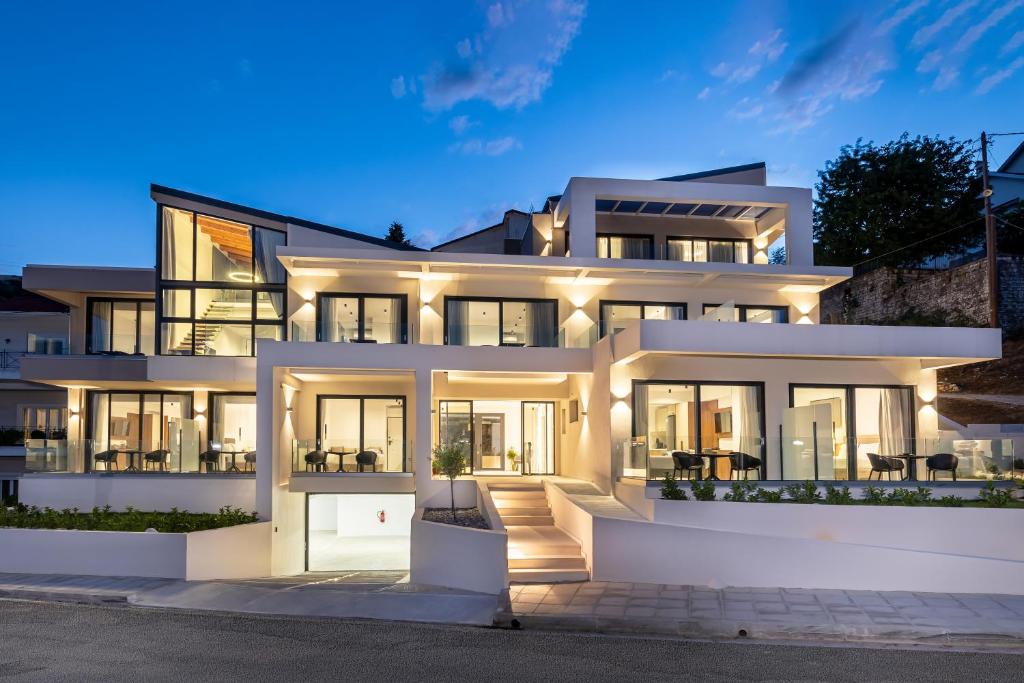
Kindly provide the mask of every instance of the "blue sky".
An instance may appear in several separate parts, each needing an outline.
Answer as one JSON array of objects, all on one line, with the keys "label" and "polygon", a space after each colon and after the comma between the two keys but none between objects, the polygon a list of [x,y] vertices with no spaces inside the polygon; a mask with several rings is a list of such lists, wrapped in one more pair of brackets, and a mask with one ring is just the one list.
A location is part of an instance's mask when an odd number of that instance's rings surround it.
[{"label": "blue sky", "polygon": [[[980,132],[1024,129],[1024,0],[900,0],[896,2],[711,2],[485,1],[385,3],[346,7],[338,3],[4,3],[0,20],[0,272],[16,272],[25,262],[149,266],[154,262],[154,209],[147,188],[153,182],[374,234],[399,219],[424,246],[493,223],[506,208],[538,206],[575,174],[643,178],[765,160],[771,183],[810,186],[825,161],[859,137],[883,142],[904,132],[974,137]],[[1000,138],[992,153],[997,164],[1021,138]]]}]

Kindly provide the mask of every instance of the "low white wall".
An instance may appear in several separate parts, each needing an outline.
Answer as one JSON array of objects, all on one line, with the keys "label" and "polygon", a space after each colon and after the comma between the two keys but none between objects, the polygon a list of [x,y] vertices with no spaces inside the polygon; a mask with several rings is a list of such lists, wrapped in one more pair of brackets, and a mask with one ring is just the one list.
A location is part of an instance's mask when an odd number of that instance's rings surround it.
[{"label": "low white wall", "polygon": [[413,518],[411,538],[411,556],[410,579],[412,583],[432,585],[490,594],[500,594],[508,588],[507,535],[505,531],[474,529],[452,525],[425,521],[423,517],[424,508],[418,508]]},{"label": "low white wall", "polygon": [[185,534],[171,533],[0,528],[0,573],[26,573],[148,577],[195,580],[262,577],[270,575],[270,521]]},{"label": "low white wall", "polygon": [[545,480],[544,484],[548,502],[557,527],[564,531],[580,544],[582,553],[586,560],[587,568],[591,570],[594,551],[594,520],[592,516],[574,503],[560,487],[550,482]]},{"label": "low white wall", "polygon": [[186,534],[92,531],[0,528],[0,572],[9,573],[75,574],[84,575],[157,577],[166,578],[184,578],[186,574]]},{"label": "low white wall", "polygon": [[265,577],[271,575],[271,522],[259,522],[187,534],[187,551],[185,579],[192,580],[247,578]]},{"label": "low white wall", "polygon": [[44,475],[33,474],[22,477],[19,490],[19,501],[26,505],[58,509],[77,508],[83,510],[110,505],[113,510],[122,510],[129,506],[142,510],[169,511],[172,507],[193,512],[215,512],[226,506],[251,511],[255,509],[255,496],[256,480],[251,476],[187,475],[65,474]]},{"label": "low white wall", "polygon": [[[451,503],[451,490],[449,481],[445,479],[430,479],[426,485],[420,487],[416,493],[417,507],[429,508],[450,507]],[[474,507],[477,503],[477,482],[473,479],[457,479],[454,483],[455,503],[457,507]]]}]

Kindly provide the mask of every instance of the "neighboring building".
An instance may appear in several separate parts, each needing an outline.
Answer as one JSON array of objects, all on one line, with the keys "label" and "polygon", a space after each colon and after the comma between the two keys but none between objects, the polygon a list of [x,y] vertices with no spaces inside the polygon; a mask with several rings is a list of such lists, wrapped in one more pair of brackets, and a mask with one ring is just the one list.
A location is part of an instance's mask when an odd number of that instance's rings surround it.
[{"label": "neighboring building", "polygon": [[66,439],[67,401],[66,392],[52,386],[23,381],[20,370],[22,358],[30,354],[60,354],[68,352],[68,308],[45,297],[21,289],[21,276],[0,276],[0,498],[13,496],[17,490],[17,478],[24,469],[26,444],[41,444],[48,439]]},{"label": "neighboring building", "polygon": [[990,185],[993,191],[991,202],[994,207],[1004,206],[1016,200],[1019,201],[1024,199],[1024,143],[1021,143],[998,168],[995,172],[990,173]]},{"label": "neighboring building", "polygon": [[[159,186],[151,187],[158,215],[156,270],[26,266],[25,287],[71,307],[71,355],[23,359],[23,378],[66,389],[69,414],[66,461],[29,458],[36,470],[22,481],[22,500],[56,507],[104,505],[211,510],[227,504],[254,510],[273,523],[272,572],[279,575],[317,569],[397,567],[409,561],[409,520],[416,507],[447,505],[449,482],[432,475],[431,450],[440,443],[464,443],[471,465],[455,491],[461,504],[477,504],[476,480],[556,474],[585,481],[631,505],[657,491],[655,480],[681,472],[679,452],[699,452],[703,476],[724,479],[740,475],[769,480],[866,480],[872,473],[872,454],[925,453],[938,448],[935,369],[999,357],[999,330],[819,325],[819,293],[851,277],[851,269],[813,265],[810,189],[767,186],[763,164],[654,181],[575,177],[537,213],[508,212],[502,224],[427,251]],[[1012,468],[1004,454],[976,445],[961,454],[960,479],[986,476],[989,467]],[[787,263],[768,264],[768,247],[784,243]]]}]

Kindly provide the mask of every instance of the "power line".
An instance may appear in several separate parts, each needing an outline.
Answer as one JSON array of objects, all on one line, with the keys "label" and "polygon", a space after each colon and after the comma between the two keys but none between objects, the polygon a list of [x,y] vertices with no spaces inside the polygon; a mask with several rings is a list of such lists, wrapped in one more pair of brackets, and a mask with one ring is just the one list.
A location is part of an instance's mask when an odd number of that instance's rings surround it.
[{"label": "power line", "polygon": [[984,218],[980,216],[969,221],[950,229],[930,236],[912,243],[898,248],[886,253],[866,259],[851,266],[856,267],[872,261],[877,260],[940,237],[970,225]]}]

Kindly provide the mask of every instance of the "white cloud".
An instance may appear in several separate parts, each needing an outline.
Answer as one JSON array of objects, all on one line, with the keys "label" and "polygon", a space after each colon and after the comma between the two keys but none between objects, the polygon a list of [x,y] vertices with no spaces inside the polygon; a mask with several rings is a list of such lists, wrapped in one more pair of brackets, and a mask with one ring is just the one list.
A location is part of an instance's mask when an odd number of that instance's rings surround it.
[{"label": "white cloud", "polygon": [[989,30],[995,26],[1013,12],[1024,4],[1024,0],[1012,0],[985,15],[981,20],[973,24],[962,36],[953,47],[952,52],[961,53],[966,51],[970,48]]},{"label": "white cloud", "polygon": [[724,79],[727,84],[742,84],[750,81],[756,77],[766,65],[775,62],[787,48],[788,43],[780,41],[782,30],[777,28],[765,38],[754,42],[748,49],[746,53],[754,59],[733,65],[723,61],[714,66],[710,71],[711,75],[717,78]]},{"label": "white cloud", "polygon": [[1003,46],[1000,51],[1000,56],[1005,56],[1021,47],[1024,43],[1024,29],[1015,33]]},{"label": "white cloud", "polygon": [[962,0],[962,1],[946,10],[936,21],[921,28],[914,35],[910,44],[916,48],[920,48],[931,42],[939,33],[953,25],[958,19],[979,2],[977,0]]},{"label": "white cloud", "polygon": [[711,91],[709,87],[705,87],[698,93],[697,98],[699,100],[706,100],[709,96]]},{"label": "white cloud", "polygon": [[392,96],[397,99],[401,99],[407,92],[404,76],[400,75],[392,79],[390,87]]},{"label": "white cloud", "polygon": [[456,51],[461,61],[454,63],[436,63],[422,77],[424,106],[431,111],[445,111],[462,102],[474,100],[485,101],[500,109],[511,108],[520,109],[539,99],[552,82],[554,70],[570,47],[579,32],[586,9],[585,0],[550,0],[543,2],[535,1],[518,6],[513,14],[507,4],[495,3],[486,9],[486,26],[480,34],[457,44]]},{"label": "white cloud", "polygon": [[1012,76],[1024,66],[1024,57],[1018,57],[1006,67],[993,73],[981,81],[974,93],[980,95],[986,94],[999,84]]},{"label": "white cloud", "polygon": [[875,35],[881,36],[890,33],[907,21],[910,17],[929,4],[929,0],[914,0],[898,10],[891,16],[887,19],[881,22],[875,31]]},{"label": "white cloud", "polygon": [[757,41],[748,49],[748,54],[756,56],[762,56],[769,62],[774,62],[781,56],[787,47],[789,43],[779,41],[782,33],[782,29],[776,29],[766,39]]},{"label": "white cloud", "polygon": [[478,124],[474,121],[473,121],[466,115],[458,115],[449,120],[449,128],[457,135],[461,135],[467,131],[471,127]]},{"label": "white cloud", "polygon": [[937,91],[941,91],[946,89],[953,85],[959,76],[960,72],[958,68],[948,65],[940,68],[937,76],[932,86],[933,90]]},{"label": "white cloud", "polygon": [[516,149],[521,149],[522,145],[515,137],[507,136],[487,141],[476,138],[455,143],[449,146],[449,152],[467,155],[499,156]]},{"label": "white cloud", "polygon": [[724,62],[721,62],[711,69],[710,74],[715,77],[722,78],[726,77],[729,73],[730,69],[728,64]]},{"label": "white cloud", "polygon": [[925,54],[920,61],[916,69],[918,73],[929,73],[936,70],[942,62],[943,54],[941,50],[934,50]]},{"label": "white cloud", "polygon": [[764,109],[764,105],[748,97],[743,97],[728,113],[736,119],[743,120],[754,118],[763,113]]}]

